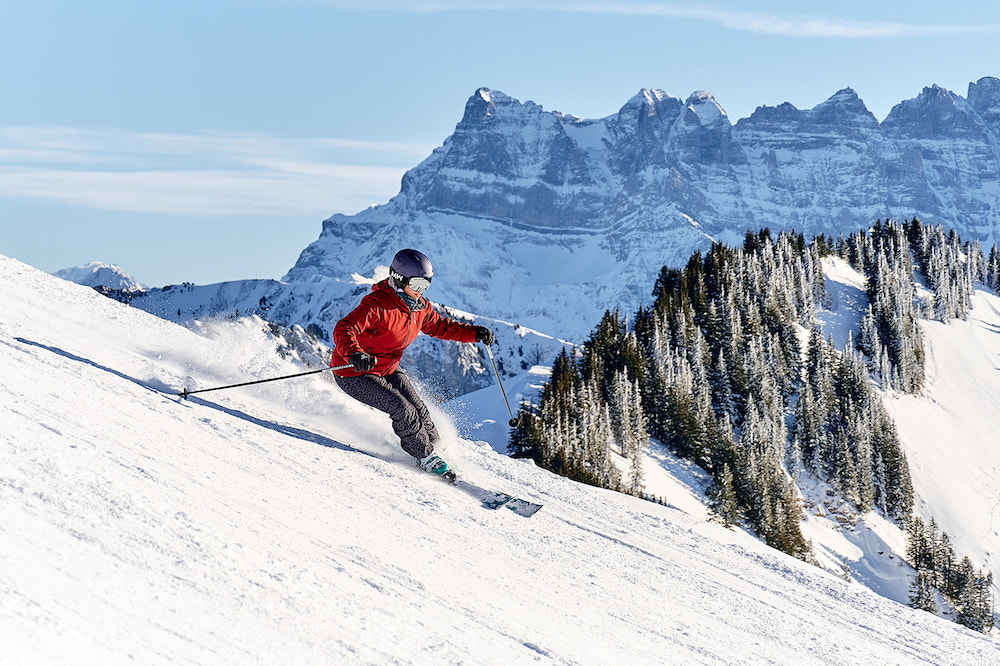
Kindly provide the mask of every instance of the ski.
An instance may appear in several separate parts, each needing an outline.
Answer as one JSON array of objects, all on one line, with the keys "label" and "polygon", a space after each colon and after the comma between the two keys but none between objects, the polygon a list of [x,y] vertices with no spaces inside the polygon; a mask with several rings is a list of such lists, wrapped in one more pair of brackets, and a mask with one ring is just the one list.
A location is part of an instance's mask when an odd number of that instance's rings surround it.
[{"label": "ski", "polygon": [[485,509],[496,510],[502,508],[506,508],[521,516],[530,517],[541,509],[542,505],[525,500],[506,493],[488,490],[464,480],[459,480],[454,470],[450,470],[438,475],[441,480],[457,487],[480,501]]},{"label": "ski", "polygon": [[509,494],[484,489],[463,480],[456,479],[454,485],[481,502],[483,507],[492,510],[506,508],[523,517],[530,517],[539,511],[543,505],[521,499]]},{"label": "ski", "polygon": [[543,507],[541,504],[533,503],[513,496],[505,493],[501,493],[493,491],[486,491],[493,496],[483,500],[483,506],[490,509],[497,509],[504,507],[519,515],[526,517],[530,517]]}]

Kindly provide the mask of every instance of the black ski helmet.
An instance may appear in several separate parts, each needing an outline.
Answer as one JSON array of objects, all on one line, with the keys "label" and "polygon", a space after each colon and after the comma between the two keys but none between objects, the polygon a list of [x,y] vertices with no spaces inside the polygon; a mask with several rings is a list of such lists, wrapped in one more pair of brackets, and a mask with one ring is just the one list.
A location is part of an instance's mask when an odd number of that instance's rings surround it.
[{"label": "black ski helmet", "polygon": [[429,283],[433,275],[432,265],[428,257],[419,251],[412,249],[403,249],[396,253],[390,267],[390,275],[393,279],[397,287],[402,288],[408,283],[410,278],[417,277],[426,278]]}]

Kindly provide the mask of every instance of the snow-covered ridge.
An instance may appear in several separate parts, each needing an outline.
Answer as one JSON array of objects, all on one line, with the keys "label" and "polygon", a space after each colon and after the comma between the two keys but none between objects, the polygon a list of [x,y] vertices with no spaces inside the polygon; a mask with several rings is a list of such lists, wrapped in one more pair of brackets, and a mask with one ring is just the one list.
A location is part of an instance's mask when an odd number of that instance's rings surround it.
[{"label": "snow-covered ridge", "polygon": [[95,261],[85,265],[60,270],[55,273],[56,276],[82,285],[93,287],[106,287],[110,289],[131,292],[139,291],[144,288],[136,279],[117,265]]},{"label": "snow-covered ridge", "polygon": [[0,257],[0,380],[2,384],[0,466],[0,642],[12,663],[312,663],[649,663],[666,660],[688,663],[911,663],[1000,664],[996,642],[947,621],[905,607],[763,546],[754,539],[667,507],[581,486],[457,436],[449,418],[435,410],[449,456],[469,480],[541,500],[546,508],[532,519],[482,509],[467,495],[409,467],[394,443],[388,421],[347,399],[323,375],[179,400],[172,391],[227,383],[251,375],[289,374],[303,366],[273,353],[274,341],[246,322],[216,323],[201,335]]},{"label": "snow-covered ridge", "polygon": [[[981,286],[973,291],[972,308],[966,320],[953,319],[946,323],[921,319],[926,354],[926,387],[919,396],[888,392],[883,395],[885,405],[893,419],[909,463],[915,494],[915,513],[927,520],[934,519],[941,530],[947,533],[959,558],[967,555],[977,568],[987,567],[1000,582],[1000,487],[994,482],[1000,472],[1000,374],[1000,297]],[[839,347],[860,332],[860,319],[867,304],[865,278],[840,259],[833,258],[824,266],[832,307],[818,314],[825,334],[831,335]],[[891,597],[906,603],[909,592],[879,569],[878,549],[903,553],[902,536],[879,528],[875,533],[855,529],[844,533],[865,555],[838,555],[854,576]],[[994,582],[994,596],[1000,589]]]}]

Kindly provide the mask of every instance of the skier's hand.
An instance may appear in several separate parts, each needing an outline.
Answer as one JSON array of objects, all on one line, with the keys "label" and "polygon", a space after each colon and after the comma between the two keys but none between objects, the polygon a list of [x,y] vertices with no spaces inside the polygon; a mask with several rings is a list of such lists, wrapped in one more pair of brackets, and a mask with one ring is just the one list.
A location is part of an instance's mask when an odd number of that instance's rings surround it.
[{"label": "skier's hand", "polygon": [[494,339],[494,335],[490,329],[484,326],[475,326],[476,334],[476,342],[481,342],[489,346],[493,345]]},{"label": "skier's hand", "polygon": [[351,355],[349,360],[355,371],[363,373],[370,372],[375,366],[376,362],[376,358],[373,356],[363,352],[356,352]]}]

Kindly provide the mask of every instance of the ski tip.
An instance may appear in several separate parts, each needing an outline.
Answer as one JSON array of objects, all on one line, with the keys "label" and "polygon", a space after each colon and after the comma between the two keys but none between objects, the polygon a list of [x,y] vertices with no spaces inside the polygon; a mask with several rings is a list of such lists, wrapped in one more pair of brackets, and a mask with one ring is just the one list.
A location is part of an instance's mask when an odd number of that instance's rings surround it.
[{"label": "ski tip", "polygon": [[543,508],[543,505],[537,504],[531,504],[530,506],[516,512],[520,515],[526,517],[531,517],[541,509]]}]

